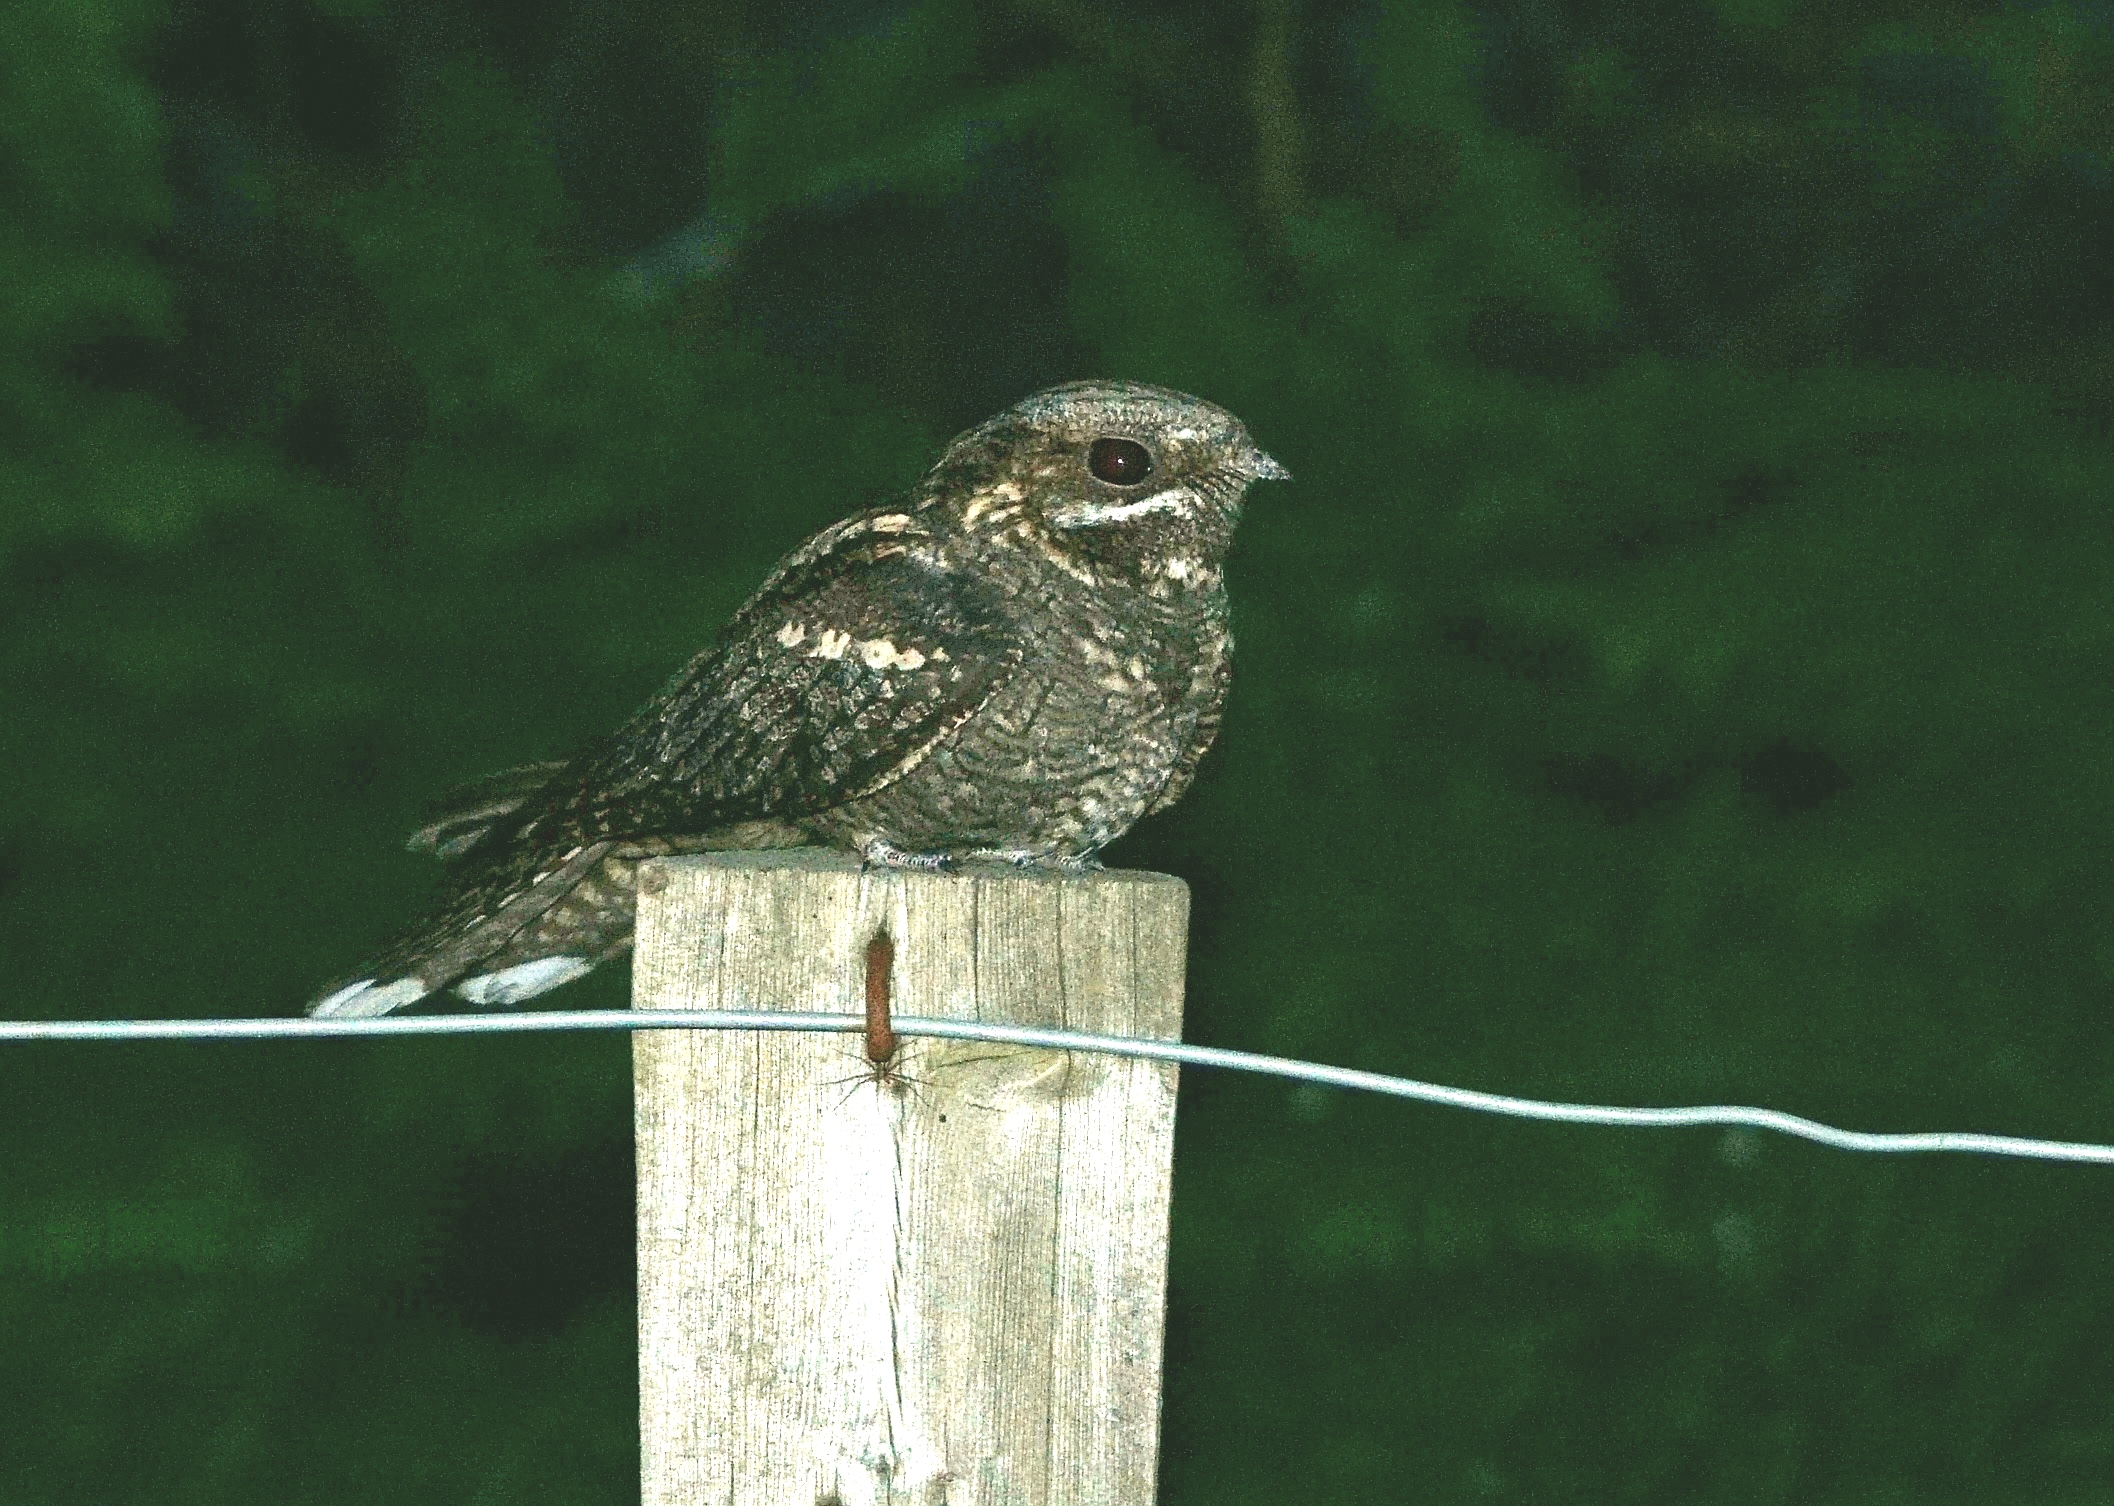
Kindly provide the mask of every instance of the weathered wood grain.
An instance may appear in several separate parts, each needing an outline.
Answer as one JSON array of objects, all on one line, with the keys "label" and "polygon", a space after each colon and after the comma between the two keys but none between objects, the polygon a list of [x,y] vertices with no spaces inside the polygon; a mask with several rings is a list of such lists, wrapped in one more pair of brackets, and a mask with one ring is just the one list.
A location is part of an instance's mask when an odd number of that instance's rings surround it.
[{"label": "weathered wood grain", "polygon": [[[635,1037],[642,1455],[646,1505],[865,1506],[869,1503],[1150,1506],[1155,1488],[1175,1073],[1171,1066],[974,1043],[905,1040],[894,1074],[876,1074],[858,1036],[648,1031]],[[800,852],[710,855],[652,864],[642,881],[634,991],[638,1007],[860,1011],[867,944],[884,927],[894,943],[893,1012],[1173,1038],[1180,1034],[1187,886],[1169,877],[1120,871],[1063,879],[996,869],[941,875],[862,871],[852,859]]]}]

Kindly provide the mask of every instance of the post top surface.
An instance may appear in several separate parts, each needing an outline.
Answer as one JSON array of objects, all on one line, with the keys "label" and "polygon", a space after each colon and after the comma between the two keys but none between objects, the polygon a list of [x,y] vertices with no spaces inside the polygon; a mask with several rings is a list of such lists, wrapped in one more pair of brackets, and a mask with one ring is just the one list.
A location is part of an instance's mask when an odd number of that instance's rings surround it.
[{"label": "post top surface", "polygon": [[[874,869],[874,875],[937,883],[973,881],[1024,884],[1187,886],[1179,877],[1145,870],[1101,869],[1077,874],[1018,868],[1004,861],[965,861],[940,874],[900,869]],[[742,871],[790,871],[856,874],[866,870],[860,858],[832,848],[809,847],[755,851],[712,852],[648,860],[642,867],[713,868]]]}]

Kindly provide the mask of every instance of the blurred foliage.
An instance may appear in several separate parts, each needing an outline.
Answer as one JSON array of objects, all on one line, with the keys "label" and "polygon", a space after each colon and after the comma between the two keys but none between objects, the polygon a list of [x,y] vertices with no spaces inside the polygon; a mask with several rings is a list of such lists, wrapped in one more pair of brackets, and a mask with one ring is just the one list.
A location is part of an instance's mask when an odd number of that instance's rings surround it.
[{"label": "blurred foliage", "polygon": [[[1493,0],[1489,3],[869,0],[696,8],[667,0],[19,2],[0,10],[0,756],[0,939],[12,1016],[279,1013],[422,902],[430,880],[394,839],[447,783],[577,745],[642,700],[806,532],[907,485],[945,437],[1043,384],[1094,373],[1173,383],[1232,407],[1300,479],[1258,495],[1234,568],[1242,669],[1224,741],[1189,799],[1110,853],[1193,883],[1192,1037],[1519,1092],[1608,1101],[1760,1101],[1848,1123],[2114,1138],[2104,1019],[2114,979],[2109,406],[2114,374],[2114,10],[1928,0]],[[2089,1168],[1863,1160],[1741,1135],[1632,1136],[1511,1124],[1191,1073],[1182,1108],[1163,1492],[1167,1500],[2106,1501],[2114,1464],[2103,1176]],[[15,1049],[1,1057],[0,1501],[625,1500],[634,1493],[627,1055],[620,1042]],[[620,971],[570,990],[579,1006],[621,1002]]]}]

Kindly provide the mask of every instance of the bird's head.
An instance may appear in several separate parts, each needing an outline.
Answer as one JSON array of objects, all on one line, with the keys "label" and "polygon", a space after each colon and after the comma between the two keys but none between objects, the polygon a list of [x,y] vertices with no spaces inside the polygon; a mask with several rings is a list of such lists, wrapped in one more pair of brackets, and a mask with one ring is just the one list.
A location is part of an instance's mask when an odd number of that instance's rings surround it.
[{"label": "bird's head", "polygon": [[1232,538],[1245,489],[1254,480],[1289,479],[1289,472],[1256,446],[1241,423],[1222,408],[1173,390],[1128,382],[1080,382],[1041,391],[953,441],[920,490],[923,507],[948,507],[962,529],[1039,546],[1060,561],[1100,575],[1113,566],[1122,574],[1182,584],[1188,569],[1214,577]]}]

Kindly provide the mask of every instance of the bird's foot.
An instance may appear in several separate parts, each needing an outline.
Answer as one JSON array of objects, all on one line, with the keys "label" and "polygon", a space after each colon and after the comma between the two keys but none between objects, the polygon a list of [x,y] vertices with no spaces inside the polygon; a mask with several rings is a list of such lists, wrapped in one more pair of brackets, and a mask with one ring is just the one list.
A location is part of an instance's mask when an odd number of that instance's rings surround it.
[{"label": "bird's foot", "polygon": [[905,851],[880,838],[867,840],[861,851],[862,859],[867,868],[891,868],[930,873],[946,872],[952,865],[952,857],[945,852],[923,853]]},{"label": "bird's foot", "polygon": [[976,858],[1003,861],[1023,870],[1051,871],[1069,874],[1083,874],[1102,870],[1103,865],[1094,852],[1064,854],[1012,849],[981,849],[971,855]]}]

